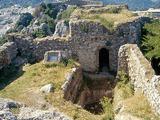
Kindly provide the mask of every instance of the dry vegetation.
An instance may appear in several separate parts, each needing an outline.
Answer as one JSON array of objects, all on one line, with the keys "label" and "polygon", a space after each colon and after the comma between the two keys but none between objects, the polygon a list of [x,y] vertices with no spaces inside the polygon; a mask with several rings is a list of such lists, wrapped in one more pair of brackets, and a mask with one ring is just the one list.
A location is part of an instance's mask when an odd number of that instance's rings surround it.
[{"label": "dry vegetation", "polygon": [[[40,108],[45,109],[43,106],[45,103],[46,105],[49,103],[55,108],[76,120],[100,120],[104,116],[102,115],[96,115],[92,114],[78,106],[70,102],[63,99],[63,91],[61,90],[61,86],[64,82],[64,78],[65,74],[71,70],[71,68],[76,64],[72,62],[74,61],[70,61],[67,67],[66,67],[62,64],[53,63],[44,65],[42,62],[34,64],[35,65],[27,65],[23,67],[23,74],[18,78],[14,78],[16,79],[2,90],[0,92],[0,97],[6,98],[10,98],[14,100],[19,101],[28,105],[29,106],[42,107]],[[53,84],[55,88],[54,92],[50,94],[46,94],[42,93],[39,91],[41,87],[49,83]],[[16,110],[12,110],[16,112],[18,111]],[[11,77],[14,79],[13,75]],[[0,78],[1,81],[3,79],[1,78]],[[4,77],[3,80],[5,80]]]},{"label": "dry vegetation", "polygon": [[113,105],[116,106],[120,103],[123,105],[123,112],[128,113],[134,116],[141,118],[143,120],[160,120],[160,118],[154,114],[150,105],[147,99],[143,94],[144,93],[138,92],[140,93],[134,93],[133,87],[130,82],[128,77],[126,76],[124,72],[119,72],[120,78],[119,76],[119,81],[116,86],[114,90],[114,100]]},{"label": "dry vegetation", "polygon": [[9,98],[20,101],[24,102],[29,105],[35,104],[32,102],[37,102],[31,97],[34,96],[35,98],[34,93],[35,92],[36,92],[43,86],[50,83],[54,84],[55,88],[55,91],[59,90],[64,81],[64,77],[67,72],[71,69],[71,66],[66,67],[65,68],[63,64],[49,64],[45,65],[41,62],[42,63],[33,64],[35,65],[24,66],[23,71],[23,75],[18,78],[10,84],[0,91],[0,96],[2,97]]},{"label": "dry vegetation", "polygon": [[112,29],[118,25],[118,24],[128,22],[126,21],[134,20],[137,16],[128,10],[129,9],[124,8],[120,8],[116,6],[105,6],[107,7],[99,8],[89,9],[79,8],[75,9],[73,13],[72,12],[72,17],[74,17],[74,16],[81,19],[91,20],[92,21],[99,22],[105,26],[106,27],[112,30]]}]

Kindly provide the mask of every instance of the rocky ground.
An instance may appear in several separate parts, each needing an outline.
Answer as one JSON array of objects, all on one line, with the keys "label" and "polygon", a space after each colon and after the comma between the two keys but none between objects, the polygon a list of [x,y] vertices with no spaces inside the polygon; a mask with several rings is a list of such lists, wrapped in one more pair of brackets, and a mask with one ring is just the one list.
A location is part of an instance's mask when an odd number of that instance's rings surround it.
[{"label": "rocky ground", "polygon": [[39,110],[35,108],[26,107],[24,104],[8,99],[6,99],[0,98],[0,119],[7,120],[70,120],[70,118],[57,111],[53,109],[45,110]]}]

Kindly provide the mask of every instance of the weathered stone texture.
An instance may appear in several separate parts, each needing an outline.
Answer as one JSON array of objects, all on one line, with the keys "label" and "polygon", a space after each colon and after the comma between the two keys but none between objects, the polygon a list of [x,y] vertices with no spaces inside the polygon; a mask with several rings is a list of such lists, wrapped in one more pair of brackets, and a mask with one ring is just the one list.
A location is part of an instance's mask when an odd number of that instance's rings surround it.
[{"label": "weathered stone texture", "polygon": [[63,21],[58,22],[56,26],[54,34],[55,36],[64,37],[68,36],[69,32],[69,23],[68,23],[63,20]]},{"label": "weathered stone texture", "polygon": [[5,66],[9,65],[16,56],[17,54],[17,47],[15,43],[13,42],[8,42],[6,43],[2,46],[0,48],[0,69],[1,69]]},{"label": "weathered stone texture", "polygon": [[[138,43],[141,33],[141,26],[143,22],[143,18],[137,18],[135,19],[119,25],[117,27],[115,30],[111,31],[102,25],[100,23],[91,21],[83,20],[76,20],[78,21],[71,20],[69,23],[69,29],[65,25],[65,30],[60,30],[60,28],[58,24],[57,27],[57,31],[56,35],[63,32],[68,34],[69,32],[69,37],[64,38],[60,37],[53,36],[40,39],[34,39],[30,37],[20,36],[14,36],[11,41],[15,42],[17,44],[18,50],[21,56],[23,56],[29,59],[29,61],[39,61],[43,59],[45,52],[53,50],[59,50],[66,51],[72,56],[77,57],[82,66],[82,67],[84,71],[93,72],[98,72],[99,70],[99,52],[102,48],[106,48],[109,52],[109,65],[110,71],[117,71],[118,61],[118,53],[120,46],[121,46],[127,43]],[[61,22],[63,23],[58,23],[63,26],[64,22],[64,21]],[[67,29],[70,30],[67,33]],[[63,35],[57,35],[60,36],[65,36]]]},{"label": "weathered stone texture", "polygon": [[[5,120],[72,120],[72,119],[62,113],[61,113],[53,108],[54,109],[43,110],[39,110],[41,109],[27,107],[23,104],[9,99],[6,99],[0,98],[0,119]],[[17,109],[17,111],[20,111],[16,114],[15,115],[12,111],[13,107],[15,109]]]},{"label": "weathered stone texture", "polygon": [[110,71],[115,71],[117,70],[118,60],[118,51],[121,45],[123,45],[127,43],[138,43],[141,33],[141,24],[142,18],[138,18],[136,19],[131,21],[123,24],[118,25],[116,29],[113,31],[111,31],[99,23],[84,20],[72,21],[70,23],[70,31],[71,41],[70,45],[72,46],[72,52],[78,56],[79,60],[82,65],[82,67],[85,71],[94,72],[98,71],[99,67],[99,51],[103,48],[105,48],[109,50],[109,57]]},{"label": "weathered stone texture", "polygon": [[140,50],[137,46],[138,45],[132,44],[127,44],[123,46],[122,46],[119,51],[119,57],[118,70],[121,71],[123,70],[124,71],[129,75],[131,82],[134,86],[135,92],[140,91],[144,93],[148,100],[151,105],[155,111],[156,113],[160,114],[160,92],[157,87],[160,81],[160,76],[155,76],[154,70],[152,68],[150,64],[147,60],[143,55]]},{"label": "weathered stone texture", "polygon": [[73,68],[71,72],[66,75],[66,80],[62,87],[62,88],[64,92],[64,98],[67,100],[69,100],[73,102],[73,103],[77,103],[78,98],[81,91],[82,86],[83,82],[83,79],[82,68],[80,67],[76,68]]}]

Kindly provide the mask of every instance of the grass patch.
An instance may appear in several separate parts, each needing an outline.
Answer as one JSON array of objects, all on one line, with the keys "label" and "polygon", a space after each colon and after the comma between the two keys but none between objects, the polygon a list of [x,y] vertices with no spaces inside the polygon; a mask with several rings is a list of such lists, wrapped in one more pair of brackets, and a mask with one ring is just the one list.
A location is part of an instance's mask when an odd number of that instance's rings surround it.
[{"label": "grass patch", "polygon": [[137,94],[129,98],[124,101],[124,105],[128,107],[125,107],[125,111],[130,113],[135,116],[142,118],[145,120],[160,120],[160,117],[154,115],[154,113],[151,108],[146,98],[143,94],[139,93],[140,94]]},{"label": "grass patch", "polygon": [[[58,65],[52,64],[46,65],[41,62],[33,65],[28,66],[24,66],[23,69],[24,72],[22,76],[20,76],[17,78],[11,83],[2,90],[0,92],[0,96],[6,98],[10,98],[19,101],[26,102],[26,104],[30,104],[31,100],[32,102],[32,97],[27,96],[30,95],[31,95],[32,91],[36,91],[40,89],[40,87],[50,83],[54,85],[56,89],[55,89],[56,91],[60,90],[61,86],[63,83],[65,74],[71,70],[72,65],[70,64],[66,67],[62,64]],[[14,77],[12,75],[11,78],[5,77],[4,76],[3,81],[10,79],[14,79]]]},{"label": "grass patch", "polygon": [[[18,77],[14,79],[14,81],[7,86],[2,90],[0,92],[0,97],[13,99],[13,100],[25,103],[29,106],[34,106],[38,104],[39,105],[38,101],[43,97],[44,102],[49,102],[55,108],[74,119],[75,120],[101,120],[103,116],[104,115],[96,115],[92,114],[80,107],[74,104],[69,101],[66,101],[63,97],[63,92],[61,89],[61,87],[64,82],[64,76],[70,71],[72,67],[80,65],[77,63],[73,61],[75,60],[69,60],[67,66],[64,65],[64,63],[53,63],[43,64],[43,62],[38,63],[31,65],[27,65],[23,67],[23,71],[24,71],[23,75]],[[37,93],[37,91],[39,91],[41,87],[49,83],[53,84],[55,88],[54,92],[49,94]],[[14,107],[11,111],[16,114],[20,111]],[[46,109],[46,105],[40,107],[43,109]],[[11,76],[12,80],[15,77]],[[7,77],[6,80],[8,79]]]},{"label": "grass patch", "polygon": [[122,8],[118,8],[115,6],[109,6],[107,7],[99,8],[89,9],[79,8],[75,9],[73,13],[72,12],[72,16],[76,16],[81,19],[84,19],[92,21],[98,22],[105,26],[107,28],[111,30],[113,30],[115,26],[115,22],[116,24],[119,23],[123,23],[131,19],[131,18],[135,18],[136,15],[127,10],[128,9]]},{"label": "grass patch", "polygon": [[[160,118],[155,115],[146,98],[142,93],[138,93],[134,94],[134,90],[133,87],[130,82],[128,77],[125,72],[121,71],[119,71],[118,74],[118,81],[116,86],[114,90],[114,101],[113,103],[115,107],[117,106],[119,102],[123,104],[123,112],[125,112],[137,117],[142,118],[144,120],[159,120]],[[114,112],[118,112],[120,111],[116,111]]]},{"label": "grass patch", "polygon": [[104,97],[101,101],[102,106],[104,111],[104,118],[103,116],[102,120],[114,120],[114,115],[113,106],[111,101],[112,100],[106,97]]},{"label": "grass patch", "polygon": [[61,20],[69,20],[71,15],[74,11],[76,8],[75,6],[71,6],[69,7],[58,15],[58,19]]},{"label": "grass patch", "polygon": [[118,102],[124,100],[133,96],[134,94],[134,92],[133,85],[130,83],[129,78],[124,71],[119,71],[118,74],[118,80],[117,78],[118,81],[116,86],[114,90],[114,105],[117,105]]}]

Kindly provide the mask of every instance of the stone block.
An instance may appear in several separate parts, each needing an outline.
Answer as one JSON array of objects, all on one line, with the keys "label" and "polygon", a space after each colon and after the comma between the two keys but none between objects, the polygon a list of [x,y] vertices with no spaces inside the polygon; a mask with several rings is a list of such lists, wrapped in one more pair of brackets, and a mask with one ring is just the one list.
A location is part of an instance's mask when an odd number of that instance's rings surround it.
[{"label": "stone block", "polygon": [[44,62],[60,62],[61,59],[66,58],[67,58],[67,53],[64,51],[47,51],[44,56]]}]

